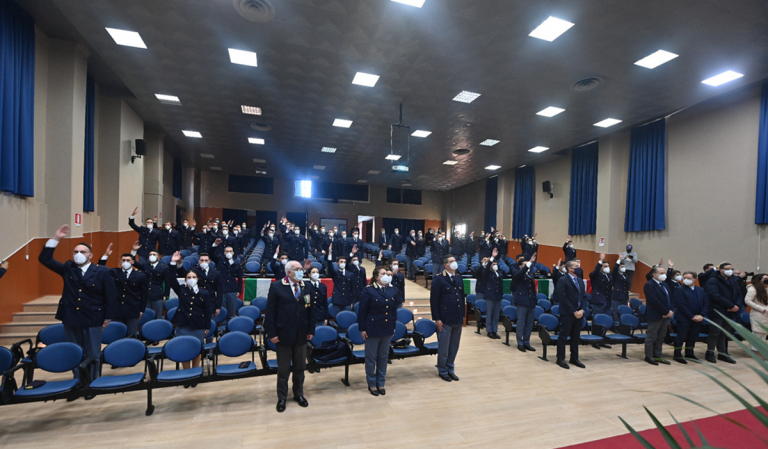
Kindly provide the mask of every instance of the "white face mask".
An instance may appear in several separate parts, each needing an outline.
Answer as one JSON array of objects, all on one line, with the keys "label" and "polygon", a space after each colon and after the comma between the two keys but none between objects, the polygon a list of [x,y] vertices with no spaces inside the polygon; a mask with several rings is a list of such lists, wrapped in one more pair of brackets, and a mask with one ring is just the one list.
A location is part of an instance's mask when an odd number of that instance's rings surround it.
[{"label": "white face mask", "polygon": [[274,234],[270,232],[269,234],[268,232],[268,235],[271,239],[274,235]]},{"label": "white face mask", "polygon": [[123,270],[129,270],[131,268],[132,264],[129,262],[122,262],[121,265]]},{"label": "white face mask", "polygon": [[218,230],[217,226],[213,226],[212,229],[214,232]]},{"label": "white face mask", "polygon": [[356,267],[360,266],[359,265],[359,261],[357,260],[355,260],[351,263]]},{"label": "white face mask", "polygon": [[281,259],[280,261],[283,266],[287,265],[288,261],[288,259]]},{"label": "white face mask", "polygon": [[342,262],[343,263],[339,263],[338,265],[340,270],[341,268],[342,270],[345,269],[346,264]]},{"label": "white face mask", "polygon": [[206,233],[208,232],[208,229],[203,229],[203,232]]},{"label": "white face mask", "polygon": [[411,233],[410,235],[411,237],[415,237],[415,233]]},{"label": "white face mask", "polygon": [[147,224],[146,227],[151,230],[154,227],[153,224]]},{"label": "white face mask", "polygon": [[157,262],[157,257],[154,255],[150,255],[149,258],[150,263],[153,263]]},{"label": "white face mask", "polygon": [[603,268],[602,271],[603,273],[607,273],[606,274],[610,272],[610,268]]},{"label": "white face mask", "polygon": [[683,282],[686,286],[692,286],[694,283],[695,282],[691,279],[684,279]]},{"label": "white face mask", "polygon": [[270,228],[270,231],[274,232],[275,230],[275,228]]},{"label": "white face mask", "polygon": [[392,265],[391,267],[393,271],[397,271],[399,268],[399,266],[397,265]]},{"label": "white face mask", "polygon": [[233,257],[233,253],[225,253],[225,256],[226,258],[231,260]]},{"label": "white face mask", "polygon": [[451,262],[451,265],[450,263],[449,268],[453,271],[457,270],[458,269],[458,265],[457,262],[453,261],[455,262]]},{"label": "white face mask", "polygon": [[317,227],[313,227],[313,230],[316,231],[317,231]]},{"label": "white face mask", "polygon": [[329,237],[334,237],[334,233],[332,232],[330,232],[329,235]]},{"label": "white face mask", "polygon": [[624,273],[626,270],[626,268],[624,267],[622,267],[618,270],[622,273]]},{"label": "white face mask", "polygon": [[169,231],[171,230],[171,226],[170,225],[166,225],[165,228],[168,232]]},{"label": "white face mask", "polygon": [[562,273],[567,273],[567,270],[564,266],[561,270]]},{"label": "white face mask", "polygon": [[302,279],[304,275],[304,271],[302,270],[298,270],[295,272],[295,276],[294,279],[296,280],[300,280]]},{"label": "white face mask", "polygon": [[678,275],[674,277],[675,281],[679,282],[682,281],[683,277],[679,275]]},{"label": "white face mask", "polygon": [[342,238],[345,239],[347,238],[346,234],[342,234]]},{"label": "white face mask", "polygon": [[311,276],[310,276],[313,281],[318,281],[320,276],[319,277],[319,273],[312,273]]},{"label": "white face mask", "polygon": [[246,225],[244,223],[241,227],[242,231],[243,230],[247,229]]},{"label": "white face mask", "polygon": [[238,235],[240,231],[239,230],[235,230],[233,231],[234,235]]},{"label": "white face mask", "polygon": [[733,270],[731,269],[724,271],[724,275],[727,277],[729,277],[733,275]]},{"label": "white face mask", "polygon": [[421,237],[424,235],[421,233],[419,233],[418,236]]},{"label": "white face mask", "polygon": [[224,236],[228,235],[228,230],[223,230],[222,233]]},{"label": "white face mask", "polygon": [[383,275],[380,277],[380,281],[382,285],[388,285],[391,283],[392,279],[392,277],[388,275]]},{"label": "white face mask", "polygon": [[184,228],[188,228],[188,224],[186,223],[183,224]]},{"label": "white face mask", "polygon": [[493,271],[498,271],[498,265],[493,265],[492,268]]},{"label": "white face mask", "polygon": [[487,262],[483,262],[482,265],[484,268],[487,266]]},{"label": "white face mask", "polygon": [[186,279],[186,284],[190,289],[194,288],[197,284],[197,281],[199,281],[195,278],[189,278],[191,279]]},{"label": "white face mask", "polygon": [[400,233],[398,232],[400,231],[396,230],[393,232],[397,235]]},{"label": "white face mask", "polygon": [[358,238],[358,234],[353,234],[353,238],[356,239]]},{"label": "white face mask", "polygon": [[294,234],[297,235],[301,234],[300,233],[300,230],[294,230]]},{"label": "white face mask", "polygon": [[79,265],[82,265],[86,263],[87,259],[87,258],[84,254],[80,253],[76,253],[73,258],[74,262]]},{"label": "white face mask", "polygon": [[573,248],[574,247],[571,243],[571,245],[569,245],[569,248]]},{"label": "white face mask", "polygon": [[209,265],[209,264],[205,262],[201,262],[200,264],[199,262],[199,267],[204,270],[208,269]]},{"label": "white face mask", "polygon": [[658,276],[658,280],[661,282],[662,282],[666,281],[667,277],[666,274],[662,274]]}]

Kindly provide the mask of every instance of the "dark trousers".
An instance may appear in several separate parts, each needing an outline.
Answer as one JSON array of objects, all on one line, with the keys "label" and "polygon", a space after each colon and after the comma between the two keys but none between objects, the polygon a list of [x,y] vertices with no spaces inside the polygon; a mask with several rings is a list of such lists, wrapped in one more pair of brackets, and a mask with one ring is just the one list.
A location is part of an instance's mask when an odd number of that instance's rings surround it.
[{"label": "dark trousers", "polygon": [[[64,330],[67,341],[78,345],[83,348],[86,356],[86,361],[90,361],[95,360],[99,362],[101,355],[101,342],[102,326],[92,327],[79,327],[64,325]],[[99,363],[94,363],[89,366],[90,375],[92,380],[96,379],[99,375],[100,369]],[[75,371],[75,377],[79,378],[79,371]]]},{"label": "dark trousers", "polygon": [[702,323],[686,319],[682,319],[677,322],[677,333],[674,344],[674,355],[679,358],[682,354],[683,346],[685,347],[685,355],[690,356],[694,354],[694,347],[699,335]]},{"label": "dark trousers", "polygon": [[306,364],[306,340],[298,339],[296,343],[292,346],[279,343],[276,346],[278,368],[277,373],[277,391],[278,399],[283,400],[287,399],[288,389],[288,380],[290,375],[293,374],[293,393],[295,398],[304,396],[303,391],[303,385],[305,376]]},{"label": "dark trousers", "polygon": [[634,270],[626,270],[624,274],[627,279],[631,289],[632,284],[635,272]]},{"label": "dark trousers", "polygon": [[[727,348],[726,344],[727,336],[718,328],[714,326],[710,326],[707,341],[707,352],[712,352],[716,349],[718,353],[727,354]],[[724,319],[719,315],[716,317],[708,318],[710,322],[717,324],[729,331],[730,327]]]},{"label": "dark trousers", "polygon": [[135,318],[115,318],[114,321],[119,322],[125,324],[127,328],[127,332],[126,337],[131,338],[137,334],[139,319],[141,318],[137,317]]},{"label": "dark trousers", "polygon": [[557,348],[557,359],[561,360],[565,360],[565,348],[569,336],[570,338],[570,356],[571,360],[577,360],[578,356],[580,337],[583,319],[577,319],[571,314],[563,314],[560,318],[560,333],[558,337]]}]

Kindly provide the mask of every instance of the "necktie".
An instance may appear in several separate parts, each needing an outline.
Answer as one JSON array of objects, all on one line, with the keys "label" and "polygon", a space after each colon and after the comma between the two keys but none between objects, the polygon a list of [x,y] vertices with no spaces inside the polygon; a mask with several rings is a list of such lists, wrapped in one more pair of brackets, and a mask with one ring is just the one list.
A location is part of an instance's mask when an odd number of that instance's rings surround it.
[{"label": "necktie", "polygon": [[125,273],[125,278],[128,279],[129,275],[129,271],[126,270],[124,273]]},{"label": "necktie", "polygon": [[299,288],[298,284],[294,284],[294,295],[297,300],[299,296]]}]

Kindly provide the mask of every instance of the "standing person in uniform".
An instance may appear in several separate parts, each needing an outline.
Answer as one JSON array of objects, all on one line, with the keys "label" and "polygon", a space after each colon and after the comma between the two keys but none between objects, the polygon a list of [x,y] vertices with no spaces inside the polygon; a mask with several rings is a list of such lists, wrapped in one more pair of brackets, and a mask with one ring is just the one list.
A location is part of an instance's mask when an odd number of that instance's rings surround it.
[{"label": "standing person in uniform", "polygon": [[454,256],[448,255],[443,258],[443,272],[433,278],[430,295],[430,305],[432,318],[437,327],[439,341],[437,359],[438,376],[445,381],[459,381],[459,377],[455,373],[455,359],[459,348],[463,323],[466,309],[466,296],[462,276],[457,272],[458,266]]},{"label": "standing person in uniform", "polygon": [[498,259],[499,252],[498,249],[494,249],[492,256],[482,271],[485,286],[483,298],[486,304],[486,326],[487,336],[492,339],[498,339],[502,338],[498,334],[498,322],[501,309],[501,301],[504,293],[503,288],[503,275],[499,272]]},{"label": "standing person in uniform", "polygon": [[305,285],[313,302],[315,314],[314,317],[316,326],[327,325],[327,307],[328,301],[327,286],[320,281],[320,273],[318,267],[311,267],[311,261],[308,260],[305,264],[305,270],[309,269],[310,277],[310,282]]},{"label": "standing person in uniform", "polygon": [[474,268],[473,275],[476,280],[475,289],[475,300],[485,300],[485,293],[487,286],[485,272],[485,270],[489,263],[489,257],[482,257],[480,265]]},{"label": "standing person in uniform", "polygon": [[187,219],[183,219],[182,223],[177,225],[176,230],[180,236],[180,240],[181,250],[188,250],[192,249],[193,244],[193,240],[195,236],[194,230],[196,226],[196,221],[193,219],[191,227]]},{"label": "standing person in uniform", "polygon": [[404,237],[399,234],[399,229],[395,228],[394,233],[390,238],[390,242],[389,249],[393,251],[393,257],[401,253],[404,242]]},{"label": "standing person in uniform", "polygon": [[315,331],[315,315],[313,301],[302,280],[304,274],[302,265],[293,259],[286,266],[287,277],[271,283],[265,312],[264,327],[270,341],[276,346],[278,370],[277,381],[277,390],[278,402],[275,410],[281,413],[285,410],[288,391],[288,380],[291,374],[293,378],[293,398],[302,408],[309,405],[304,396],[303,386],[307,360],[306,353],[307,341],[311,340]]},{"label": "standing person in uniform", "polygon": [[[328,275],[333,281],[334,287],[332,299],[332,304],[337,311],[348,310],[352,310],[353,298],[352,287],[356,276],[354,272],[348,269],[347,264],[347,258],[342,255],[335,260],[337,260],[338,270],[334,268],[333,264],[330,260],[326,260],[326,271]],[[331,246],[329,254],[332,256],[336,249]]]},{"label": "standing person in uniform", "polygon": [[577,252],[571,239],[570,236],[568,236],[564,245],[563,244],[563,249],[565,257],[566,262],[576,259]]},{"label": "standing person in uniform", "polygon": [[265,244],[264,254],[275,254],[277,249],[280,245],[280,239],[275,234],[274,229],[268,228],[269,224],[268,222],[261,231],[261,239]]},{"label": "standing person in uniform", "polygon": [[379,246],[380,250],[384,250],[391,249],[392,247],[389,236],[387,235],[386,230],[382,227],[381,232],[381,233],[379,237]]},{"label": "standing person in uniform", "polygon": [[391,285],[391,276],[387,275],[384,266],[374,268],[370,283],[361,293],[358,320],[358,327],[365,342],[365,371],[369,391],[373,396],[386,395],[385,380],[391,340],[394,334],[397,320],[396,290]]},{"label": "standing person in uniform", "polygon": [[[147,275],[141,271],[134,270],[134,257],[131,253],[121,254],[121,267],[109,269],[110,273],[114,280],[116,289],[116,299],[117,309],[112,320],[125,324],[127,328],[126,337],[131,338],[137,334],[138,324],[148,302],[148,288],[149,280]],[[98,265],[106,267],[109,258],[114,250],[111,242],[105,253],[100,260]]]},{"label": "standing person in uniform", "polygon": [[463,235],[456,231],[455,231],[451,239],[450,244],[450,254],[454,255],[457,260],[461,260],[465,252],[465,246],[464,242]]},{"label": "standing person in uniform", "polygon": [[[581,368],[585,368],[584,364],[580,361],[578,355],[584,312],[583,308],[586,303],[585,287],[582,281],[576,274],[576,270],[579,266],[579,262],[571,260],[565,263],[567,273],[558,280],[554,294],[560,307],[560,331],[557,344],[557,365],[565,369],[570,369],[569,363]],[[570,360],[566,364],[565,357],[565,347],[568,342],[570,346]]]},{"label": "standing person in uniform", "polygon": [[170,255],[177,251],[180,251],[182,243],[181,234],[172,227],[170,222],[166,222],[160,232],[160,236],[158,240],[158,250],[161,254]]},{"label": "standing person in uniform", "polygon": [[406,250],[405,252],[407,268],[408,278],[410,280],[415,280],[415,270],[414,261],[418,259],[417,250],[417,245],[418,239],[416,238],[416,234],[415,230],[411,230],[409,235],[406,239]]},{"label": "standing person in uniform", "polygon": [[632,281],[634,277],[636,266],[635,264],[638,262],[638,257],[637,253],[633,249],[633,245],[629,244],[626,247],[626,251],[622,252],[619,257],[619,260],[623,262],[626,269],[625,275],[628,280],[630,286],[632,285]]},{"label": "standing person in uniform", "polygon": [[522,352],[529,351],[536,352],[530,343],[530,337],[533,327],[535,308],[537,304],[537,295],[536,282],[534,276],[537,253],[533,253],[528,261],[521,260],[518,264],[519,269],[514,275],[515,292],[514,293],[514,302],[517,309],[518,317],[518,321],[516,327],[516,335],[518,350]]},{"label": "standing person in uniform", "polygon": [[[61,239],[68,235],[69,225],[62,225],[45,245],[39,256],[39,263],[63,278],[64,286],[55,318],[62,322],[67,340],[82,347],[85,351],[87,361],[99,361],[101,354],[101,339],[102,329],[112,320],[117,309],[115,283],[107,268],[91,264],[92,254],[91,247],[84,243],[74,246],[72,259],[62,263],[54,259],[54,252]],[[90,369],[91,379],[98,377],[99,368],[94,362]]]},{"label": "standing person in uniform", "polygon": [[[195,272],[197,281],[196,284],[199,289],[207,290],[210,294],[210,298],[215,301],[215,313],[214,317],[218,315],[222,306],[222,300],[223,282],[221,273],[210,267],[210,256],[206,253],[199,253],[198,266],[192,266],[189,271]],[[187,273],[182,264],[177,264],[177,277],[187,279]]]},{"label": "standing person in uniform", "polygon": [[[170,286],[165,282],[166,276],[166,271],[170,268],[166,264],[160,261],[160,255],[158,251],[154,250],[149,252],[148,262],[144,263],[136,261],[134,267],[142,271],[147,275],[148,281],[147,307],[154,311],[156,318],[162,317],[164,302],[168,297],[170,293]],[[138,241],[134,243],[131,255],[135,256],[141,245]]]},{"label": "standing person in uniform", "polygon": [[626,275],[626,269],[622,258],[619,257],[614,267],[612,277],[613,287],[610,294],[613,317],[614,322],[620,322],[619,306],[629,306],[629,296],[631,284],[631,280]]},{"label": "standing person in uniform", "polygon": [[444,236],[438,233],[432,244],[431,253],[432,265],[433,277],[437,275],[441,270],[441,265],[443,260],[445,256],[449,255],[449,244],[445,240]]},{"label": "standing person in uniform", "polygon": [[140,263],[141,262],[146,262],[149,252],[150,251],[157,248],[157,244],[160,238],[160,231],[154,228],[154,220],[150,218],[145,219],[145,227],[140,227],[135,224],[135,217],[139,210],[137,206],[129,218],[129,226],[139,234],[139,241],[142,245],[138,253]]},{"label": "standing person in uniform", "polygon": [[355,275],[351,286],[352,290],[353,306],[359,301],[359,297],[367,282],[367,276],[365,268],[362,265],[357,255],[360,251],[356,251],[358,245],[354,245],[352,252],[350,254],[351,265],[348,269]]},{"label": "standing person in uniform", "polygon": [[468,259],[471,260],[477,252],[477,247],[474,235],[474,231],[472,231],[466,238],[464,243],[465,247],[466,254],[468,255]]},{"label": "standing person in uniform", "polygon": [[[242,265],[235,262],[235,256],[234,249],[231,245],[222,246],[222,239],[217,239],[214,243],[210,256],[221,278],[221,289],[222,305],[228,310],[227,323],[230,319],[235,317],[237,312],[242,305],[242,301],[237,297],[243,290],[243,286],[244,282]],[[223,247],[223,258],[221,251]]]},{"label": "standing person in uniform", "polygon": [[591,304],[594,315],[601,314],[612,315],[612,305],[611,294],[613,283],[613,279],[610,274],[611,269],[609,262],[605,260],[605,253],[600,253],[600,258],[595,268],[589,275],[592,287],[592,299]]},{"label": "standing person in uniform", "polygon": [[[674,346],[674,360],[683,364],[687,364],[686,359],[699,361],[694,354],[694,348],[697,341],[704,318],[707,314],[708,302],[704,289],[695,285],[696,272],[685,272],[683,276],[684,286],[675,290],[672,296],[672,307],[676,315],[677,329]],[[685,346],[685,357],[683,357],[683,346]]]}]

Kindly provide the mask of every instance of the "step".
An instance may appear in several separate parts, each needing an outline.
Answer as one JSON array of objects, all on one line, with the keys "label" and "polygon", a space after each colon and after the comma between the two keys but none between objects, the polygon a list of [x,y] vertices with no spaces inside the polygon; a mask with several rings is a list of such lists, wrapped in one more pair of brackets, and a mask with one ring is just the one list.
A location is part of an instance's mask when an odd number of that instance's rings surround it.
[{"label": "step", "polygon": [[[0,346],[10,347],[15,343],[19,341],[27,339],[31,339],[34,345],[34,343],[37,333],[8,333],[0,334]],[[24,344],[23,348],[25,352],[28,348],[28,345]]]},{"label": "step", "polygon": [[13,322],[44,322],[48,321],[52,322],[56,322],[55,315],[55,311],[51,312],[21,312],[13,314]]},{"label": "step", "polygon": [[60,300],[60,296],[46,296],[24,304],[23,312],[57,312],[58,304]]},{"label": "step", "polygon": [[404,306],[419,307],[429,307],[430,305],[430,300],[428,299],[407,299],[407,297],[404,303]]},{"label": "step", "polygon": [[11,333],[11,334],[20,333],[37,335],[40,330],[50,325],[59,323],[56,321],[42,321],[40,322],[12,322],[3,324],[0,330],[0,336]]}]

